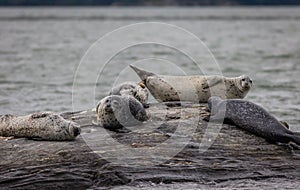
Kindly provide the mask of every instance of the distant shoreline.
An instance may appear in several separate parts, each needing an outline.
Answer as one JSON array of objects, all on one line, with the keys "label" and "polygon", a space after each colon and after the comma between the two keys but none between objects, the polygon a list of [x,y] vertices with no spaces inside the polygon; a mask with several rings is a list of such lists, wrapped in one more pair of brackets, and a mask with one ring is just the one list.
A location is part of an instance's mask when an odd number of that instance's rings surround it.
[{"label": "distant shoreline", "polygon": [[189,7],[196,6],[291,6],[300,5],[300,0],[206,0],[202,1],[196,0],[87,0],[89,1],[83,0],[67,0],[69,1],[61,0],[0,0],[0,6],[107,6],[166,6],[191,6]]},{"label": "distant shoreline", "polygon": [[196,7],[194,8],[199,8],[204,7],[202,8],[209,7],[276,7],[292,7],[299,8],[300,6],[300,1],[299,4],[293,4],[273,5],[244,5],[240,4],[234,5],[197,5],[193,6],[187,5],[4,5],[0,4],[0,8],[11,7],[50,7],[71,7],[69,8],[76,7],[85,7],[89,8],[98,7],[109,7],[116,8],[121,7],[119,8],[125,7],[123,8],[129,7],[133,8],[134,7],[139,7],[148,8],[146,7],[153,8],[173,8],[171,7],[177,8],[181,8],[179,7],[186,8],[191,8]]}]

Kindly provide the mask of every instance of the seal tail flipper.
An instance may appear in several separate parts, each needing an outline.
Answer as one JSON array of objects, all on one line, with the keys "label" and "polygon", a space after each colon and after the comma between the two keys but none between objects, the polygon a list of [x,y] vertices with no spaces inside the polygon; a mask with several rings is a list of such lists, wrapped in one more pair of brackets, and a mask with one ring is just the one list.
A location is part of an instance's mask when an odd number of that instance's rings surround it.
[{"label": "seal tail flipper", "polygon": [[150,76],[154,76],[155,74],[141,69],[135,66],[131,65],[129,66],[135,71],[142,81],[146,81],[146,79]]}]

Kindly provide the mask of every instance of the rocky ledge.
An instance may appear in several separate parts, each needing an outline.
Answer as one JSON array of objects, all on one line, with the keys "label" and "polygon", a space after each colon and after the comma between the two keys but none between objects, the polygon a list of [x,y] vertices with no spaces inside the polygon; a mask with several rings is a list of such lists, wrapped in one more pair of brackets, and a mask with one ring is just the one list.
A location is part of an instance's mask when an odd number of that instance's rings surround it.
[{"label": "rocky ledge", "polygon": [[121,186],[128,189],[151,189],[151,187],[180,188],[187,186],[191,188],[244,187],[256,187],[268,184],[283,187],[297,188],[300,184],[300,151],[292,149],[288,146],[272,144],[261,138],[239,129],[235,126],[225,124],[221,125],[208,123],[204,119],[209,116],[206,105],[190,104],[181,105],[171,104],[167,106],[160,104],[151,104],[148,109],[151,114],[151,119],[140,126],[135,126],[122,133],[108,131],[92,125],[96,114],[92,111],[66,113],[60,114],[66,118],[79,123],[82,128],[82,134],[74,141],[59,142],[51,141],[35,141],[22,138],[6,140],[0,140],[0,189],[14,188],[19,189],[84,189],[89,188],[104,189],[117,187]]}]

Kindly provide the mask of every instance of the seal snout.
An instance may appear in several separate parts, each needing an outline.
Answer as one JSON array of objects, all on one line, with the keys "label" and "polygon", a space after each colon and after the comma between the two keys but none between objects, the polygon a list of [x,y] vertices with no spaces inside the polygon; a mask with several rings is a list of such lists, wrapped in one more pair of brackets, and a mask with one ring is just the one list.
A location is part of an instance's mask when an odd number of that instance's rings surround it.
[{"label": "seal snout", "polygon": [[111,98],[107,98],[104,103],[105,107],[105,111],[110,112],[114,111],[112,109],[111,101]]},{"label": "seal snout", "polygon": [[110,102],[106,104],[106,107],[109,108],[111,107],[111,103]]},{"label": "seal snout", "polygon": [[74,127],[73,133],[74,137],[78,136],[80,134],[81,130],[79,127]]},{"label": "seal snout", "polygon": [[250,87],[249,83],[245,83],[243,86],[244,89],[249,89]]},{"label": "seal snout", "polygon": [[112,112],[120,108],[120,100],[118,95],[112,95],[110,96],[109,96],[105,99],[103,104],[104,106],[104,110],[111,113]]},{"label": "seal snout", "polygon": [[69,134],[73,136],[74,138],[78,136],[81,132],[81,130],[80,125],[74,122],[70,122],[69,125],[68,129],[69,127]]}]

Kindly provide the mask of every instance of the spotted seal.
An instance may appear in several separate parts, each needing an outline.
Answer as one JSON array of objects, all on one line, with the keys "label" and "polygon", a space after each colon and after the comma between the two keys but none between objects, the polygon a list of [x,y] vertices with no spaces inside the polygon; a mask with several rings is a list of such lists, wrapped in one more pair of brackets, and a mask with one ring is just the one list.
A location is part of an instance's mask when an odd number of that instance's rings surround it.
[{"label": "spotted seal", "polygon": [[169,76],[157,75],[153,73],[143,70],[135,66],[131,65],[129,66],[134,70],[144,83],[154,97],[156,99],[161,102],[178,101],[189,101],[194,102],[207,103],[208,99],[213,95],[222,97],[227,99],[244,98],[252,87],[252,80],[248,76],[244,75],[237,77],[230,78],[221,76]]},{"label": "spotted seal", "polygon": [[97,121],[98,125],[110,130],[115,131],[119,131],[117,130],[129,126],[133,125],[142,124],[140,123],[149,119],[149,117],[145,109],[141,103],[133,97],[128,95],[118,96],[120,95],[111,95],[106,97],[99,101],[98,105],[96,107]]},{"label": "spotted seal", "polygon": [[[300,145],[300,133],[294,132],[288,129],[286,125],[279,121],[273,116],[260,106],[256,104],[249,101],[237,99],[227,100],[223,100],[218,97],[211,97],[208,101],[208,108],[212,111],[210,121],[216,122],[224,119],[225,122],[233,124],[245,130],[254,134],[262,137],[272,142],[288,143],[292,141],[299,145]],[[221,110],[226,110],[226,112],[222,112]]]},{"label": "spotted seal", "polygon": [[33,139],[38,140],[57,140],[55,141],[71,140],[75,139],[80,133],[80,127],[77,123],[70,121],[66,120],[61,116],[57,114],[50,112],[44,112],[42,113],[35,113],[30,115],[24,116],[4,115],[0,117],[0,136],[5,136],[24,137]]},{"label": "spotted seal", "polygon": [[142,82],[138,83],[129,81],[120,84],[114,87],[110,90],[109,95],[130,95],[137,99],[139,101],[145,106],[143,107],[147,107],[148,95],[148,91],[144,84]]}]

